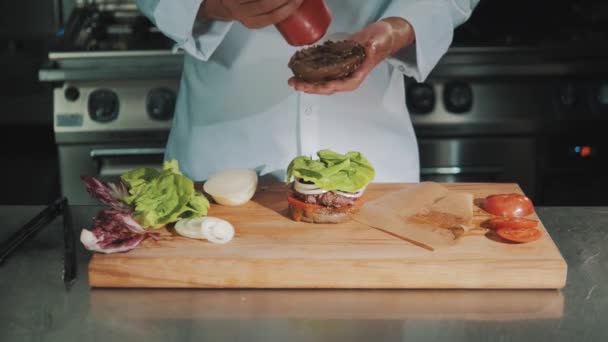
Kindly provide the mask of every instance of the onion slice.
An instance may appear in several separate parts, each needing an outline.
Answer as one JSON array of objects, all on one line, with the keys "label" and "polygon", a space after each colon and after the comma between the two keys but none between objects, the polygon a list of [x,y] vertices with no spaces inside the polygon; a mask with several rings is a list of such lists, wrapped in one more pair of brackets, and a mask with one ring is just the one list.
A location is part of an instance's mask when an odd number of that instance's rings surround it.
[{"label": "onion slice", "polygon": [[234,228],[228,221],[221,219],[213,217],[205,217],[202,222],[201,227],[202,233],[205,237],[209,241],[213,243],[222,244],[226,243],[232,240],[235,233]]},{"label": "onion slice", "polygon": [[328,191],[321,189],[317,186],[314,184],[307,184],[300,181],[302,180],[297,179],[294,183],[294,190],[302,194],[309,195],[317,195],[322,194],[328,192]]},{"label": "onion slice", "polygon": [[177,233],[185,237],[196,239],[206,239],[202,232],[201,226],[202,224],[203,218],[197,218],[193,219],[182,219],[177,222],[174,227]]},{"label": "onion slice", "polygon": [[256,190],[258,182],[258,177],[255,170],[247,169],[228,169],[219,172],[209,177],[203,186],[204,191],[210,195],[218,204],[229,206],[239,206],[244,204],[252,198]]},{"label": "onion slice", "polygon": [[346,197],[351,198],[358,198],[362,196],[365,191],[366,188],[365,187],[355,192],[349,192],[335,191],[336,194]]},{"label": "onion slice", "polygon": [[[296,179],[294,183],[294,190],[302,194],[309,195],[317,195],[329,192],[320,188],[314,184],[308,184],[303,182],[299,179]],[[344,197],[353,198],[358,198],[362,196],[366,188],[364,187],[355,192],[331,191],[334,193]]]},{"label": "onion slice", "polygon": [[232,240],[235,234],[234,226],[227,221],[219,218],[207,216],[206,217],[191,219],[183,219],[178,221],[175,225],[175,229],[177,233],[185,237],[196,239],[208,240],[209,242],[219,244],[224,244]]}]

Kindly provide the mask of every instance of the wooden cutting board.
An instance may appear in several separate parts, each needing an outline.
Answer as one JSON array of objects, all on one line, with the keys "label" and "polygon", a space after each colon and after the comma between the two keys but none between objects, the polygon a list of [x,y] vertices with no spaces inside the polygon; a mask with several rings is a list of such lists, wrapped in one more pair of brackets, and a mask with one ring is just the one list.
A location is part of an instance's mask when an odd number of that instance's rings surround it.
[{"label": "wooden cutting board", "polygon": [[[251,202],[239,207],[229,207],[212,204],[209,215],[226,219],[234,225],[236,232],[234,240],[224,245],[212,244],[206,241],[189,239],[176,235],[171,228],[159,230],[162,234],[159,241],[148,239],[135,249],[127,253],[107,254],[94,254],[89,265],[89,282],[91,287],[208,288],[420,288],[519,289],[564,288],[566,279],[567,265],[545,227],[541,224],[542,238],[534,242],[523,244],[507,243],[493,237],[480,227],[469,232],[452,245],[430,251],[383,232],[356,222],[321,225],[293,221],[288,216],[285,187],[281,185],[260,186]],[[450,190],[469,192],[477,198],[499,193],[523,193],[517,184],[503,183],[486,183],[459,184],[444,184]],[[365,200],[371,200],[391,191],[402,189],[411,184],[371,184],[365,194]],[[474,222],[482,222],[489,215],[475,206]]]},{"label": "wooden cutting board", "polygon": [[231,289],[182,289],[178,291],[171,289],[92,289],[89,298],[90,313],[94,319],[133,322],[134,318],[141,320],[181,320],[196,321],[200,320],[295,319],[320,320],[422,320],[517,321],[535,319],[559,319],[563,317],[565,300],[562,291],[542,290],[390,290],[381,289],[365,290],[358,289],[354,290],[264,289],[235,290]]}]

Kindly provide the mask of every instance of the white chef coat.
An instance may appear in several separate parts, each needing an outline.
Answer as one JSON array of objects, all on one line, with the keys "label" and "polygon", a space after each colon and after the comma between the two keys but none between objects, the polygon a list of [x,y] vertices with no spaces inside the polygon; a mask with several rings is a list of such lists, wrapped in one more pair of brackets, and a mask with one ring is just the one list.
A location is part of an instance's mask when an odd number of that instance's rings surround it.
[{"label": "white chef coat", "polygon": [[405,101],[404,74],[423,81],[451,44],[454,28],[468,19],[478,0],[325,0],[334,16],[325,39],[339,39],[385,17],[401,17],[411,23],[416,35],[416,42],[376,67],[357,90],[328,96],[297,92],[286,83],[292,75],[286,64],[297,48],[289,46],[274,26],[252,30],[235,21],[203,21],[195,18],[202,0],[137,0],[139,8],[160,30],[186,52],[175,113],[165,155],[165,159],[177,159],[184,174],[197,181],[202,181],[215,172],[227,168],[253,168],[262,175],[271,175],[283,179],[289,162],[298,155],[314,156],[319,149],[331,149],[337,152],[361,151],[376,169],[375,182],[419,182],[419,162],[417,142]]}]

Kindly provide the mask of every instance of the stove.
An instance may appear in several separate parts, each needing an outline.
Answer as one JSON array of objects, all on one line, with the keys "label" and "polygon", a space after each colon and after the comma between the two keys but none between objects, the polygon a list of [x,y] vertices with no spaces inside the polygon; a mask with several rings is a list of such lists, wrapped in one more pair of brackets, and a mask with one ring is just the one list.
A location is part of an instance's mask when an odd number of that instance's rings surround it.
[{"label": "stove", "polygon": [[95,204],[79,181],[82,174],[95,175],[106,180],[115,180],[121,174],[133,168],[144,167],[160,168],[163,158],[178,91],[183,58],[183,52],[173,50],[174,43],[157,30],[148,19],[139,12],[133,1],[106,0],[91,2],[79,1],[63,29],[58,32],[47,62],[39,73],[40,80],[53,84],[53,124],[59,159],[61,192],[75,204]]},{"label": "stove", "polygon": [[129,51],[152,50],[170,50],[174,43],[165,36],[153,25],[151,21],[140,12],[133,1],[107,1],[81,2],[71,13],[66,24],[58,33],[54,48],[54,52],[63,51],[81,52],[90,51]]},{"label": "stove", "polygon": [[420,144],[421,176],[422,180],[516,182],[538,205],[608,205],[604,192],[608,184],[601,171],[608,158],[604,153],[608,150],[603,133],[608,126],[608,2],[601,0],[493,0],[482,1],[468,21],[456,29],[452,46],[424,83],[406,80],[407,105],[411,113]]},{"label": "stove", "polygon": [[600,0],[481,0],[470,19],[455,30],[453,46],[458,47],[537,47],[548,48],[553,47],[576,46],[587,49],[608,44],[608,2]]},{"label": "stove", "polygon": [[490,77],[454,76],[449,73],[443,74],[439,68],[425,83],[418,83],[406,78],[406,103],[410,112],[418,139],[422,180],[442,182],[516,182],[531,198],[535,198],[537,187],[537,135],[543,123],[542,115],[546,90],[543,83],[531,82],[529,78],[513,78],[507,81]]},{"label": "stove", "polygon": [[[470,21],[457,29],[453,45],[424,83],[404,77],[406,101],[419,142],[421,179],[444,182],[516,182],[538,204],[600,203],[604,197],[599,190],[608,186],[599,169],[608,148],[602,140],[608,117],[608,39],[605,11],[589,12],[585,7],[598,1],[514,1],[482,1]],[[60,161],[61,189],[71,202],[77,204],[95,204],[80,182],[80,174],[90,174],[111,181],[127,170],[138,167],[160,168],[178,91],[183,57],[182,51],[174,51],[172,42],[161,34],[137,11],[132,2],[97,1],[94,5],[84,5],[73,13],[40,75],[40,79],[54,84],[54,129]],[[577,25],[548,26],[563,20],[572,8],[579,9],[572,17]],[[500,13],[513,13],[504,18]]]}]

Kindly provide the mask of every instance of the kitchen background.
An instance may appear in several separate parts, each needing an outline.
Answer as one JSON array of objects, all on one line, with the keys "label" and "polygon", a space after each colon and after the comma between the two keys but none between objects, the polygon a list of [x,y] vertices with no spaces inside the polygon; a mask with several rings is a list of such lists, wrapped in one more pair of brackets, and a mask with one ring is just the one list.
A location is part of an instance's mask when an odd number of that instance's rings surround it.
[{"label": "kitchen background", "polygon": [[[608,0],[482,0],[472,18],[456,30],[453,45],[424,84],[405,78],[407,103],[413,118],[420,145],[422,179],[452,182],[481,181],[518,182],[537,205],[608,205],[608,179],[606,175],[608,140],[604,138],[608,122]],[[24,0],[12,1],[3,0],[0,5],[0,137],[3,159],[0,176],[4,181],[0,195],[0,204],[46,204],[64,192],[74,204],[91,203],[79,180],[79,174],[95,174],[109,179],[133,167],[160,165],[170,123],[181,67],[181,54],[171,54],[172,44],[138,13],[133,1]]]}]

